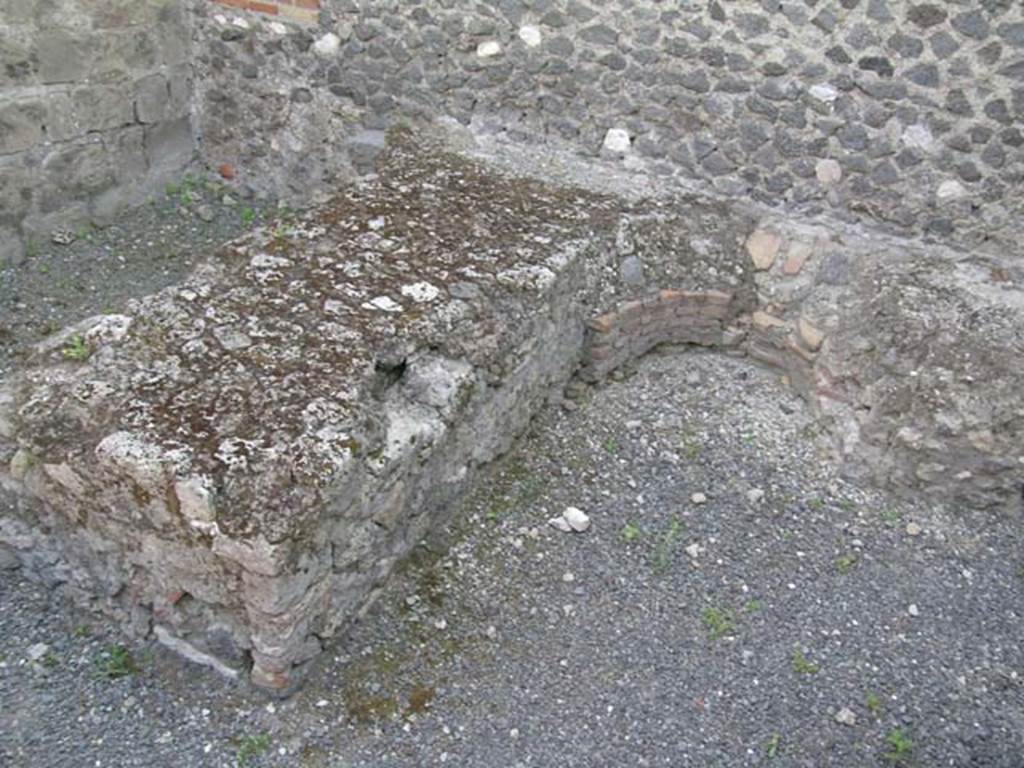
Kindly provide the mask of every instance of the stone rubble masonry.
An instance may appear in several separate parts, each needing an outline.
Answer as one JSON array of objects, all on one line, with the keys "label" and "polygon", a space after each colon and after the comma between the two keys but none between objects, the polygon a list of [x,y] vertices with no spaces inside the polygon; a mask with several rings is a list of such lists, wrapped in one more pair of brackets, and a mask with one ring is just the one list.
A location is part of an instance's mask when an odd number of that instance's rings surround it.
[{"label": "stone rubble masonry", "polygon": [[192,162],[195,149],[190,113],[193,70],[190,60],[188,17],[179,0],[136,0],[131,3],[111,0],[70,0],[58,3],[41,0],[0,0],[0,264],[20,261],[30,240],[47,237],[56,228],[74,229],[87,221],[106,222],[121,208],[140,202]]},{"label": "stone rubble masonry", "polygon": [[[285,25],[260,14],[237,14],[213,0],[189,0],[195,19],[196,110],[209,163],[231,162],[249,185],[302,199],[310,190],[329,189],[352,173],[372,173],[377,146],[357,138],[397,123],[450,117],[481,131],[501,133],[524,143],[555,143],[614,164],[644,164],[652,173],[801,215],[828,212],[843,221],[869,221],[886,231],[995,252],[1016,248],[1024,217],[1024,49],[1024,4],[1017,2],[920,3],[909,0],[848,0],[665,3],[652,0],[502,0],[495,2],[321,0],[317,25]],[[236,26],[236,16],[248,19],[245,30]]]},{"label": "stone rubble masonry", "polygon": [[[1013,261],[891,239],[844,225],[753,215],[746,208],[694,196],[634,201],[499,173],[400,129],[378,159],[381,172],[304,215],[287,235],[261,227],[213,255],[180,285],[127,304],[120,313],[88,319],[42,342],[22,370],[0,383],[0,556],[21,562],[27,574],[63,590],[200,663],[280,693],[293,689],[318,653],[376,594],[399,560],[446,517],[479,468],[504,453],[544,403],[558,400],[573,372],[593,381],[662,343],[722,348],[778,369],[814,408],[847,475],[906,493],[979,508],[1003,505],[1019,511],[1024,439],[1020,394],[1024,389],[1024,283]],[[85,361],[63,353],[77,336],[91,353]],[[770,266],[749,243],[772,241]]]}]

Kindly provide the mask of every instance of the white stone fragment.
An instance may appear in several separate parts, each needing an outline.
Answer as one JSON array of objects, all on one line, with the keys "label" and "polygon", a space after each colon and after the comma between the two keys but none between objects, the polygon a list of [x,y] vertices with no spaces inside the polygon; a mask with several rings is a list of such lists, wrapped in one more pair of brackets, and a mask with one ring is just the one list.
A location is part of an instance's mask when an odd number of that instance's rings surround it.
[{"label": "white stone fragment", "polygon": [[922,532],[922,527],[918,524],[913,522],[909,522],[906,527],[906,532],[908,536],[915,537],[919,536]]},{"label": "white stone fragment", "polygon": [[613,128],[608,130],[605,136],[603,144],[604,149],[612,152],[621,154],[628,153],[631,148],[631,141],[630,136],[627,130],[619,128]]},{"label": "white stone fragment", "polygon": [[388,296],[378,296],[363,304],[362,307],[365,309],[375,309],[387,312],[394,313],[403,312],[403,307]]},{"label": "white stone fragment", "polygon": [[337,53],[340,47],[341,41],[339,37],[332,32],[329,32],[314,42],[312,47],[316,54],[323,57],[328,57]]},{"label": "white stone fragment", "polygon": [[815,167],[815,173],[818,180],[823,186],[830,186],[841,180],[842,176],[842,169],[838,161],[830,158],[826,158],[818,161]]},{"label": "white stone fragment", "polygon": [[911,604],[908,608],[908,614],[912,617],[918,617],[920,614],[918,606],[915,604]]},{"label": "white stone fragment", "polygon": [[562,516],[573,531],[582,533],[589,529],[591,522],[589,517],[581,510],[575,507],[570,506],[565,509]]},{"label": "white stone fragment", "polygon": [[573,529],[562,515],[561,516],[553,517],[548,520],[548,524],[560,531],[567,533],[571,533]]},{"label": "white stone fragment", "polygon": [[835,714],[835,721],[840,724],[848,726],[852,726],[856,725],[856,721],[857,719],[855,714],[851,709],[844,707]]},{"label": "white stone fragment", "polygon": [[213,329],[213,334],[223,348],[230,351],[248,348],[252,344],[252,340],[248,336],[237,329],[229,326],[221,326]]},{"label": "white stone fragment", "polygon": [[489,40],[479,44],[477,48],[477,56],[481,58],[488,58],[500,55],[502,51],[501,45],[497,41]]},{"label": "white stone fragment", "polygon": [[213,494],[210,489],[208,479],[202,476],[194,476],[175,482],[174,489],[180,512],[189,521],[214,522],[216,514],[213,504]]},{"label": "white stone fragment", "polygon": [[519,31],[519,37],[524,44],[528,47],[536,47],[540,45],[542,41],[542,37],[540,29],[536,26],[532,25],[523,25]]},{"label": "white stone fragment", "polygon": [[909,147],[918,149],[926,153],[931,153],[935,148],[935,140],[931,132],[927,126],[922,124],[914,124],[907,127],[903,132],[901,137],[904,144]]},{"label": "white stone fragment", "polygon": [[279,36],[287,34],[287,27],[283,24],[279,22],[270,22],[267,26],[268,30],[272,33]]},{"label": "white stone fragment", "polygon": [[690,498],[692,503],[697,504],[703,504],[707,502],[707,498],[706,494],[699,492],[694,492]]},{"label": "white stone fragment", "polygon": [[30,660],[34,661],[38,661],[44,657],[50,650],[49,646],[44,643],[37,643],[30,646],[27,650],[28,655]]},{"label": "white stone fragment", "polygon": [[401,293],[415,302],[420,303],[424,303],[432,301],[440,295],[440,290],[433,285],[427,282],[419,282],[406,285],[401,288]]},{"label": "white stone fragment", "polygon": [[966,195],[966,189],[958,181],[952,180],[948,180],[941,183],[938,188],[936,194],[940,201],[958,199]]},{"label": "white stone fragment", "polygon": [[698,544],[694,543],[689,545],[684,548],[687,555],[692,559],[696,560],[705,549]]},{"label": "white stone fragment", "polygon": [[836,100],[838,96],[838,92],[836,88],[828,84],[815,84],[809,88],[809,94],[814,98],[820,101],[830,104]]},{"label": "white stone fragment", "polygon": [[248,29],[250,25],[247,20],[238,16],[232,17],[231,23],[235,26],[241,29]]},{"label": "white stone fragment", "polygon": [[747,498],[750,504],[758,504],[765,498],[765,492],[759,488],[752,488],[747,493]]}]

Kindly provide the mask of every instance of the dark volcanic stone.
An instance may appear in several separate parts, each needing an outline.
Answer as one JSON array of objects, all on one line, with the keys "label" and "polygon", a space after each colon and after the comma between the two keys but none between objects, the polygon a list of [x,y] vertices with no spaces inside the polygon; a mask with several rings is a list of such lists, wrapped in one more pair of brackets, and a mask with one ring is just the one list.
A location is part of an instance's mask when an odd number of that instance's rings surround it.
[{"label": "dark volcanic stone", "polygon": [[948,15],[944,9],[936,5],[928,4],[923,4],[911,7],[907,14],[907,20],[922,28],[929,28],[942,23],[947,19]]},{"label": "dark volcanic stone", "polygon": [[891,77],[894,73],[894,68],[891,62],[888,58],[879,56],[867,56],[858,60],[858,67],[863,70],[872,71],[882,77]]}]

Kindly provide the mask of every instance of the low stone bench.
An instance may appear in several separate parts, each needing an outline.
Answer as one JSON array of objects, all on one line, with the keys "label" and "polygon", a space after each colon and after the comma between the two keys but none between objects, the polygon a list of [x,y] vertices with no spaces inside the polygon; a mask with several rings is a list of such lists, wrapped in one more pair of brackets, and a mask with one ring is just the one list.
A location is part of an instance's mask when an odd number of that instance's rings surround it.
[{"label": "low stone bench", "polygon": [[[901,250],[899,258],[882,259],[873,241],[764,219],[718,202],[687,199],[638,203],[500,174],[402,134],[388,150],[379,176],[286,226],[259,230],[221,250],[181,285],[129,304],[123,313],[91,318],[43,342],[21,371],[0,386],[0,552],[17,558],[27,571],[202,663],[281,692],[293,688],[306,664],[368,603],[401,558],[446,515],[477,469],[503,453],[544,403],[556,398],[574,372],[594,382],[661,343],[697,344],[749,355],[782,370],[815,407],[836,438],[838,454],[857,475],[909,492],[930,491],[984,505],[1019,498],[1021,316],[1020,285],[994,288],[977,268]],[[971,327],[979,312],[992,320]]]}]

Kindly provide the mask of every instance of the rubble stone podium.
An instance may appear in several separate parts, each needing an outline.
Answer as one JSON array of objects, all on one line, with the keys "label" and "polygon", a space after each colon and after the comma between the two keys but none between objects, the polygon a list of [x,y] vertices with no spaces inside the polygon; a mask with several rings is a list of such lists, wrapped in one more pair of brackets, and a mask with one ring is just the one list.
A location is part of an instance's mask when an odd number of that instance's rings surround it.
[{"label": "rubble stone podium", "polygon": [[92,317],[47,339],[0,389],[0,549],[16,557],[30,576],[63,589],[197,661],[280,693],[293,689],[310,661],[371,599],[403,556],[444,519],[477,470],[505,452],[535,414],[576,373],[593,382],[659,344],[697,344],[746,355],[784,371],[836,437],[837,455],[853,473],[905,493],[929,492],[982,505],[1019,501],[1024,413],[1020,400],[1024,302],[1019,281],[993,286],[985,259],[968,260],[913,244],[880,246],[868,236],[763,218],[748,210],[694,197],[641,202],[506,175],[398,132],[377,175],[286,226],[257,230],[210,256],[184,283],[128,304],[121,313]]}]

